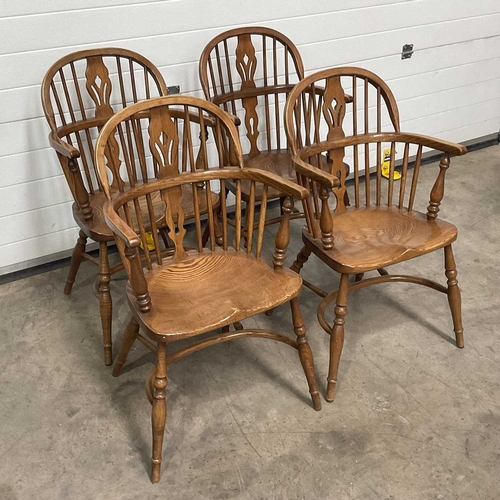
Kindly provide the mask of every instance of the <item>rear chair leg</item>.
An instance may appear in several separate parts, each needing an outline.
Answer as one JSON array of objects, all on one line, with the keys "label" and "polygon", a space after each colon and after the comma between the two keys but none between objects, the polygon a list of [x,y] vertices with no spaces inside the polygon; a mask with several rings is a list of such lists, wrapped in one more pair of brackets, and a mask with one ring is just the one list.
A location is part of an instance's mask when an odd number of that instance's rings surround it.
[{"label": "rear chair leg", "polygon": [[112,373],[113,377],[117,377],[121,372],[121,370],[126,361],[129,352],[136,338],[139,331],[139,325],[134,317],[132,318],[129,323],[125,331],[121,347],[118,355],[115,361]]},{"label": "rear chair leg", "polygon": [[100,311],[103,335],[104,359],[107,366],[112,365],[112,301],[110,291],[110,270],[108,257],[107,242],[100,242],[99,261],[99,289]]},{"label": "rear chair leg", "polygon": [[85,251],[86,244],[87,240],[87,236],[81,229],[79,232],[79,237],[73,251],[71,259],[70,266],[64,292],[67,296],[70,294],[80,265],[82,261],[82,256]]},{"label": "rear chair leg", "polygon": [[[387,270],[384,268],[379,268],[377,270],[380,276],[386,276],[389,274]],[[359,273],[355,275],[355,279],[354,281],[355,283],[359,282],[363,279],[364,275],[364,273]]]},{"label": "rear chair leg", "polygon": [[166,351],[166,345],[162,342],[158,342],[158,355],[155,376],[153,382],[152,433],[152,459],[151,479],[152,483],[156,483],[160,481],[160,476],[162,457],[162,451],[167,410],[166,401],[167,374]]},{"label": "rear chair leg", "polygon": [[215,244],[220,247],[222,247],[224,242],[223,239],[223,230],[220,224],[218,216],[220,209],[219,207],[218,209],[214,209],[213,213],[214,221],[214,228]]},{"label": "rear chair leg", "polygon": [[445,258],[445,265],[448,289],[447,294],[452,317],[453,321],[457,347],[462,348],[464,347],[464,339],[461,312],[461,297],[460,290],[458,286],[456,266],[451,244],[444,248]]},{"label": "rear chair leg", "polygon": [[300,272],[303,266],[308,260],[311,254],[311,250],[309,249],[305,246],[303,246],[296,258],[290,269],[298,274],[300,274]]},{"label": "rear chair leg", "polygon": [[[217,208],[213,210],[214,233],[215,244],[220,247],[223,246],[223,231],[219,221],[218,216],[219,209]],[[202,235],[202,246],[205,247],[208,242],[210,238],[210,226],[207,220],[207,224]]]},{"label": "rear chair leg", "polygon": [[347,312],[348,286],[349,274],[341,274],[339,289],[336,301],[336,306],[334,310],[335,316],[334,324],[331,332],[330,345],[330,352],[329,371],[327,381],[327,389],[326,400],[330,402],[334,401],[338,374],[339,364],[344,342],[344,326],[345,322],[344,318]]},{"label": "rear chair leg", "polygon": [[297,297],[290,301],[294,331],[297,337],[299,357],[308,383],[314,409],[317,411],[321,410],[321,402],[319,393],[314,372],[314,366],[313,355],[306,336],[306,328],[304,325],[303,319]]}]

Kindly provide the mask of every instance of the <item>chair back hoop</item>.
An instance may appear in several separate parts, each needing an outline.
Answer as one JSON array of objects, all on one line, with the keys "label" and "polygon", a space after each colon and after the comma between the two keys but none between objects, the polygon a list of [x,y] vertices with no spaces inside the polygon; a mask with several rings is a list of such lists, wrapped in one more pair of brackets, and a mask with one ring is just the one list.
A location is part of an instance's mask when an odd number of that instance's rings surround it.
[{"label": "chair back hoop", "polygon": [[[65,56],[54,63],[45,74],[42,84],[41,93],[43,110],[54,137],[62,142],[62,147],[73,151],[73,157],[69,161],[62,152],[58,155],[67,178],[71,178],[75,170],[82,170],[81,179],[87,192],[92,194],[99,189],[96,168],[94,161],[94,145],[99,131],[106,121],[118,110],[138,101],[167,94],[167,87],[160,72],[151,61],[133,51],[119,48],[100,48],[80,51]],[[108,168],[117,176],[110,158]]]},{"label": "chair back hoop", "polygon": [[[184,239],[186,235],[185,222],[195,220],[195,246],[200,253],[203,247],[202,215],[207,218],[206,229],[210,236],[210,249],[215,252],[215,234],[219,221],[214,209],[217,202],[222,223],[219,245],[223,251],[232,246],[239,251],[245,237],[247,253],[255,252],[258,257],[262,249],[268,187],[283,189],[282,180],[277,176],[260,170],[242,169],[243,161],[237,130],[230,116],[214,104],[202,99],[181,95],[157,98],[132,105],[113,116],[102,128],[96,147],[96,158],[100,182],[108,200],[114,200],[113,205],[117,215],[129,228],[130,239],[146,248],[148,237],[153,238],[154,258],[161,265],[162,259],[158,229],[166,228],[175,249],[174,261],[186,258]],[[114,144],[113,157],[131,171],[145,171],[143,178],[131,183],[129,188],[114,195],[107,165],[106,153],[110,148]],[[122,130],[125,124],[138,119],[147,120],[147,126],[142,127],[143,133],[127,139]],[[192,132],[193,125],[203,130],[208,123],[212,129],[211,140],[206,142],[203,133],[199,144],[197,135]],[[195,168],[195,150],[202,148],[207,159],[203,171]],[[228,199],[225,180],[235,179],[236,191],[234,199]],[[307,192],[290,182],[290,195],[301,199]],[[242,200],[242,182],[249,184],[250,199]],[[152,168],[159,172],[152,183],[147,173]],[[257,193],[261,194],[260,215],[256,216]],[[229,156],[235,157],[234,168],[226,169]],[[149,252],[144,252],[147,266],[153,266]],[[110,224],[114,232],[121,223],[113,219]],[[234,214],[228,214],[227,203],[234,203]],[[228,156],[229,148],[234,152]]]},{"label": "chair back hoop", "polygon": [[[154,98],[134,104],[117,113],[103,126],[96,147],[96,157],[102,161],[98,165],[99,178],[101,182],[106,176],[107,181],[102,187],[108,199],[114,190],[113,180],[109,182],[107,169],[110,157],[114,165],[113,170],[118,171],[125,166],[129,174],[129,187],[134,187],[138,182],[145,183],[155,178],[167,177],[183,172],[209,168],[212,164],[218,167],[226,165],[242,166],[243,160],[236,127],[229,115],[213,104],[203,99],[181,95]],[[209,139],[206,131],[210,127],[213,136]],[[199,155],[204,155],[205,160],[200,164]],[[124,191],[125,186],[118,185],[120,191]],[[152,176],[151,167],[155,170]]]},{"label": "chair back hoop", "polygon": [[199,75],[205,97],[220,106],[226,111],[240,117],[244,129],[243,148],[250,158],[256,157],[262,152],[282,149],[288,147],[283,133],[282,118],[286,97],[295,84],[303,78],[304,74],[302,59],[295,45],[284,35],[270,28],[252,26],[230,30],[220,34],[207,44],[201,55],[199,66]]},{"label": "chair back hoop", "polygon": [[[408,210],[413,209],[424,143],[412,144],[405,134],[400,133],[399,112],[394,96],[385,82],[372,72],[361,68],[342,67],[323,70],[304,78],[290,93],[285,109],[285,129],[293,154],[311,167],[325,171],[339,179],[339,186],[333,188],[336,212],[344,211],[351,203],[355,208],[386,205]],[[321,191],[316,182],[299,173],[298,177],[301,184],[311,190],[312,196],[306,209],[308,223],[313,224],[321,218]],[[354,180],[352,185],[345,184],[350,171],[349,178]],[[399,187],[395,181],[395,171],[398,177]],[[310,227],[313,233],[318,231]]]}]

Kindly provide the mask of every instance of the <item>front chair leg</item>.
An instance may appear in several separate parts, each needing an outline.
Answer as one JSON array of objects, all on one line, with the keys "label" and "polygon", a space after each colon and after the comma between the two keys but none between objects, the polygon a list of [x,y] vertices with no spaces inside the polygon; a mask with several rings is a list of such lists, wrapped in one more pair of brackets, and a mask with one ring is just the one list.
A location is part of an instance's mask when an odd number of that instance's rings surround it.
[{"label": "front chair leg", "polygon": [[162,457],[162,450],[167,411],[166,400],[167,372],[166,353],[166,346],[164,342],[159,342],[155,377],[153,382],[152,425],[152,459],[151,479],[152,483],[156,483],[160,481],[160,476]]},{"label": "front chair leg", "polygon": [[85,251],[86,244],[87,240],[87,236],[81,229],[79,232],[79,237],[73,251],[70,263],[70,267],[64,291],[66,295],[70,294],[80,265],[82,261],[82,256]]},{"label": "front chair leg", "polygon": [[[223,236],[222,229],[217,218],[214,212],[214,235],[215,243],[218,247],[223,245]],[[210,238],[210,227],[208,222],[203,232],[202,237],[202,247],[206,246]]]},{"label": "front chair leg", "polygon": [[299,357],[308,383],[314,409],[317,411],[321,410],[321,402],[319,393],[314,372],[314,364],[312,352],[306,336],[306,330],[297,297],[290,301],[294,331],[297,337]]},{"label": "front chair leg", "polygon": [[110,269],[108,257],[107,242],[100,242],[99,261],[99,289],[100,311],[103,335],[104,359],[107,366],[112,365],[112,301],[110,291]]},{"label": "front chair leg", "polygon": [[456,266],[451,244],[444,248],[445,258],[445,265],[448,289],[447,292],[448,299],[453,321],[457,347],[462,348],[464,347],[464,339],[461,312],[461,294],[458,286]]},{"label": "front chair leg", "polygon": [[117,377],[121,372],[122,367],[126,361],[128,354],[136,338],[139,331],[139,325],[134,317],[130,321],[125,331],[121,347],[113,368],[112,375],[113,377]]},{"label": "front chair leg", "polygon": [[334,401],[338,374],[339,364],[344,342],[344,326],[345,322],[344,318],[347,312],[348,286],[348,282],[349,274],[341,274],[339,290],[336,301],[336,306],[334,310],[335,316],[334,324],[330,336],[330,352],[329,371],[327,381],[327,387],[326,400],[330,402]]}]

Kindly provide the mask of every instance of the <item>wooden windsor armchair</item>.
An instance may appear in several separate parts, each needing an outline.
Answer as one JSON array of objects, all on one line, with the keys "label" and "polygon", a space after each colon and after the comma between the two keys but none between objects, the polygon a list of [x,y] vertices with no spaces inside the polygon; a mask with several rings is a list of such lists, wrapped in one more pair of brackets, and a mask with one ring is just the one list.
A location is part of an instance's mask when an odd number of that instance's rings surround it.
[{"label": "wooden windsor armchair", "polygon": [[[241,119],[241,132],[243,132],[244,166],[272,172],[284,178],[296,181],[296,177],[283,128],[283,113],[286,97],[295,84],[304,77],[304,69],[299,51],[289,39],[278,31],[269,28],[252,26],[233,29],[220,34],[208,43],[201,55],[199,65],[199,76],[205,97],[225,110]],[[268,200],[280,199],[282,205],[286,194],[273,189],[269,193]],[[249,200],[249,182],[242,182],[242,195],[244,200]],[[228,180],[228,189],[234,193],[235,185]],[[304,217],[295,209],[292,218]],[[280,218],[270,218],[267,223],[279,222]],[[256,192],[257,199],[261,201],[262,193]]]},{"label": "wooden windsor armchair", "polygon": [[[82,260],[88,260],[100,269],[95,289],[100,301],[100,313],[103,333],[104,359],[106,365],[112,364],[112,300],[110,290],[110,276],[124,267],[120,264],[110,267],[107,244],[115,240],[113,234],[104,221],[103,208],[105,197],[98,182],[94,157],[94,146],[99,130],[116,111],[141,100],[167,94],[167,87],[159,70],[148,60],[135,52],[118,48],[99,48],[72,53],[55,62],[47,72],[42,83],[42,105],[50,128],[49,143],[56,153],[74,199],[73,216],[80,229],[79,237],[73,251],[69,272],[64,292],[70,293]],[[132,170],[127,158],[115,158],[108,150],[106,154],[108,173],[113,177],[111,190],[122,192],[139,180],[159,176],[158,166],[148,170],[143,164]],[[139,135],[141,120],[126,123],[122,135],[114,140],[131,140]],[[86,252],[87,238],[99,243],[99,258],[95,258]],[[214,195],[214,205],[218,204],[218,197]],[[190,200],[187,194],[185,202],[189,206]]]},{"label": "wooden windsor armchair", "polygon": [[[375,74],[360,68],[345,67],[325,70],[306,77],[290,92],[285,111],[285,125],[300,183],[312,191],[311,197],[304,200],[307,224],[302,233],[303,247],[292,267],[298,273],[313,253],[341,275],[339,289],[333,293],[327,294],[313,287],[323,298],[318,309],[318,318],[321,325],[330,336],[330,360],[326,400],[334,400],[340,358],[344,341],[344,329],[348,292],[378,283],[399,282],[417,283],[447,294],[458,348],[464,346],[461,312],[461,301],[452,246],[457,237],[456,226],[437,218],[444,193],[445,174],[450,164],[450,156],[465,154],[466,148],[460,145],[425,136],[400,132],[398,107],[390,88]],[[443,248],[447,286],[420,277],[388,274],[383,268]],[[418,212],[417,188],[424,147],[444,153],[439,165],[439,172],[431,192],[426,213]],[[390,146],[390,169],[388,181],[382,177],[382,153],[384,144]],[[353,186],[347,183],[344,162],[350,163],[353,168]],[[325,317],[325,310],[335,300],[333,327]],[[347,114],[344,97],[346,91],[352,96],[352,110]],[[363,279],[364,272],[380,270],[381,276]],[[397,187],[393,175],[397,165],[402,177]],[[349,189],[351,206],[346,206],[345,195]],[[348,278],[353,273],[356,277],[355,282],[349,285]],[[330,204],[331,191],[334,196],[334,210]],[[326,153],[328,161],[327,168],[322,158]],[[314,92],[317,85],[322,92]]]},{"label": "wooden windsor armchair", "polygon": [[[283,267],[289,239],[289,224],[292,208],[291,197],[302,199],[309,196],[308,190],[269,172],[243,167],[243,159],[236,128],[230,116],[208,101],[186,96],[171,96],[141,102],[119,112],[103,127],[96,146],[96,155],[100,180],[108,202],[104,208],[106,221],[115,235],[119,251],[129,278],[126,291],[132,314],[115,367],[118,373],[135,339],[139,340],[157,354],[157,362],[148,379],[145,390],[152,405],[153,448],[151,482],[159,482],[166,411],[167,366],[177,359],[209,346],[238,338],[257,337],[279,341],[297,349],[309,386],[314,408],[319,411],[321,404],[314,374],[313,360],[297,298],[301,288],[301,279],[297,274]],[[148,115],[147,138],[136,161],[142,164],[150,154],[164,171],[175,173],[181,164],[194,157],[195,146],[193,136],[181,123],[189,122],[192,116],[199,116],[202,123],[212,122],[213,147],[203,151],[210,170],[164,176],[156,182],[143,183],[112,197],[112,189],[108,180],[106,151],[113,145],[114,138],[128,121],[143,115]],[[287,302],[290,303],[296,340],[269,330],[248,329],[229,331],[229,325]],[[272,268],[264,259],[263,237],[266,224],[266,201],[271,188],[286,194],[282,219],[276,235]],[[203,204],[211,205],[213,190],[220,190],[220,208],[222,239],[219,247],[212,236],[208,248],[204,247],[200,216]],[[159,212],[154,207],[154,198],[163,200],[163,214],[169,236],[173,242],[173,254],[165,257],[160,250],[155,229]],[[194,217],[194,248],[188,250],[185,223],[187,219],[182,201],[186,187],[192,194]],[[221,332],[175,351],[170,349],[171,344],[180,339],[186,339],[221,328]],[[153,256],[140,249],[148,228],[153,228],[156,249]],[[226,183],[230,179],[235,185],[234,212],[227,206]],[[213,210],[207,210],[209,233],[214,236],[217,216]],[[131,156],[127,151],[133,144],[122,140],[118,145],[119,155]],[[260,215],[255,211],[258,191],[263,194]],[[243,200],[243,182],[249,184],[249,200]],[[242,226],[250,228],[243,245]],[[226,167],[230,151],[234,168]],[[143,270],[141,252],[147,266]],[[139,334],[140,328],[146,334],[147,338]],[[231,217],[236,223],[232,225],[228,223]]]}]

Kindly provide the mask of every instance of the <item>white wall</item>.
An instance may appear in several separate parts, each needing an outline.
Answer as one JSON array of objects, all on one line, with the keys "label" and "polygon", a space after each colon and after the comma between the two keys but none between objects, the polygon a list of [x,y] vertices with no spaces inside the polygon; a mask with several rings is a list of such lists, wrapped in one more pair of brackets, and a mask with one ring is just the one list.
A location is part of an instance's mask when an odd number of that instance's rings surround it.
[{"label": "white wall", "polygon": [[[149,58],[161,69],[168,85],[180,84],[183,92],[201,95],[197,74],[197,63],[200,52],[211,38],[225,29],[246,24],[269,26],[283,32],[295,42],[302,54],[307,73],[335,65],[358,65],[372,70],[389,82],[399,103],[403,130],[429,134],[450,140],[461,142],[498,132],[500,120],[500,2],[496,0],[313,0],[254,0],[246,2],[234,0],[42,0],[0,0],[0,274],[23,268],[57,256],[73,247],[77,234],[71,214],[71,197],[55,155],[48,147],[46,125],[40,103],[40,83],[45,72],[56,59],[72,51],[98,46],[119,46],[137,51]],[[410,60],[400,60],[401,47],[406,43],[414,43],[415,53]]]}]

